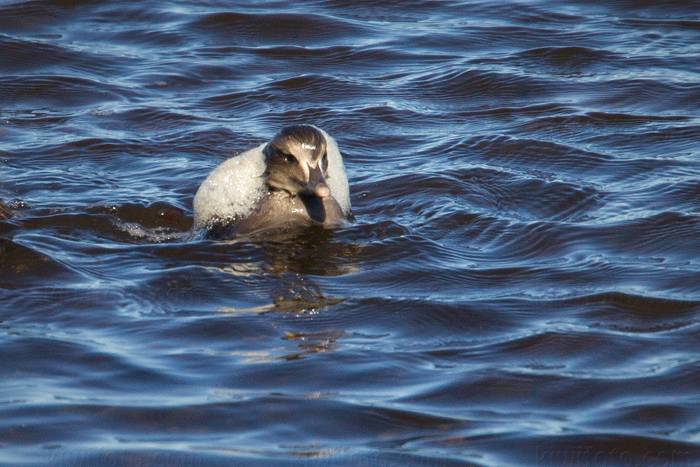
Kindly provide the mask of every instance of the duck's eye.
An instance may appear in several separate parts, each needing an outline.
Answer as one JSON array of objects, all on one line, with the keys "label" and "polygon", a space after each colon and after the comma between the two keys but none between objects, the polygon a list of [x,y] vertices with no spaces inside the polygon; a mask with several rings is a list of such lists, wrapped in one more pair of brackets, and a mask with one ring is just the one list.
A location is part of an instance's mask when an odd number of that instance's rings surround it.
[{"label": "duck's eye", "polygon": [[291,163],[298,163],[298,161],[295,156],[292,155],[287,153],[283,153],[282,155],[286,162]]}]

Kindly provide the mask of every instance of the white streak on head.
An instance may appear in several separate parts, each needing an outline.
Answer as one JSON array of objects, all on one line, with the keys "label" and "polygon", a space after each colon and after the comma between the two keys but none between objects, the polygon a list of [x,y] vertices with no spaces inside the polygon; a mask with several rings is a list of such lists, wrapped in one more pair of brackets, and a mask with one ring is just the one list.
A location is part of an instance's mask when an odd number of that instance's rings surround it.
[{"label": "white streak on head", "polygon": [[308,163],[301,161],[300,160],[300,165],[304,174],[304,179],[307,184],[310,178],[310,173]]},{"label": "white streak on head", "polygon": [[315,168],[319,166],[319,160],[309,160],[311,161],[307,161],[305,165],[309,166],[307,167]]}]

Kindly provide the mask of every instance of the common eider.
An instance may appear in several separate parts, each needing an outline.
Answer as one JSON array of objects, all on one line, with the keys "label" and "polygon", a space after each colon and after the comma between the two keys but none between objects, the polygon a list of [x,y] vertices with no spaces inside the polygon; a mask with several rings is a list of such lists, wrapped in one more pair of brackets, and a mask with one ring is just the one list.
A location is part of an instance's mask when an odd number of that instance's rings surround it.
[{"label": "common eider", "polygon": [[294,228],[308,226],[337,227],[352,217],[347,176],[341,155],[335,140],[322,130],[312,125],[292,125],[284,128],[269,142],[225,161],[210,174],[198,189],[194,199],[195,229],[205,231],[214,236],[226,236],[252,233],[265,230]]}]

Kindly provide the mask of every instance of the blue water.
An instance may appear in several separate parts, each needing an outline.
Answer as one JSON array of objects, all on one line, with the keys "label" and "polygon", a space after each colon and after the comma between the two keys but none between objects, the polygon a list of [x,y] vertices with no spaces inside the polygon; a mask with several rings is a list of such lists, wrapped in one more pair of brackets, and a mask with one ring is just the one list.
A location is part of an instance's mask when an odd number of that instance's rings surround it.
[{"label": "blue water", "polygon": [[[0,1],[0,195],[8,209],[0,233],[0,465],[109,466],[311,465],[316,466],[700,466],[700,3],[696,1],[458,1],[352,2],[341,0],[287,1]],[[270,139],[284,124],[313,123],[335,137],[345,158],[356,222],[345,229],[264,240],[209,240],[187,236],[192,223],[192,199],[200,183],[223,160]]]}]

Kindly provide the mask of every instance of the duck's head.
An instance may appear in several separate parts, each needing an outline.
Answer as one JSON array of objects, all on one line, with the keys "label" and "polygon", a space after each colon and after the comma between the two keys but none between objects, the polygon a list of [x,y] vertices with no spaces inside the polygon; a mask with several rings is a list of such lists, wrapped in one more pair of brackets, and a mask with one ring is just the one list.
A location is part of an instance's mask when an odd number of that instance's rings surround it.
[{"label": "duck's head", "polygon": [[283,128],[263,149],[267,168],[265,174],[268,184],[272,190],[283,190],[293,196],[300,195],[313,195],[323,198],[330,196],[330,190],[326,182],[328,165],[327,146],[325,137],[318,129],[310,125],[294,125]]}]

